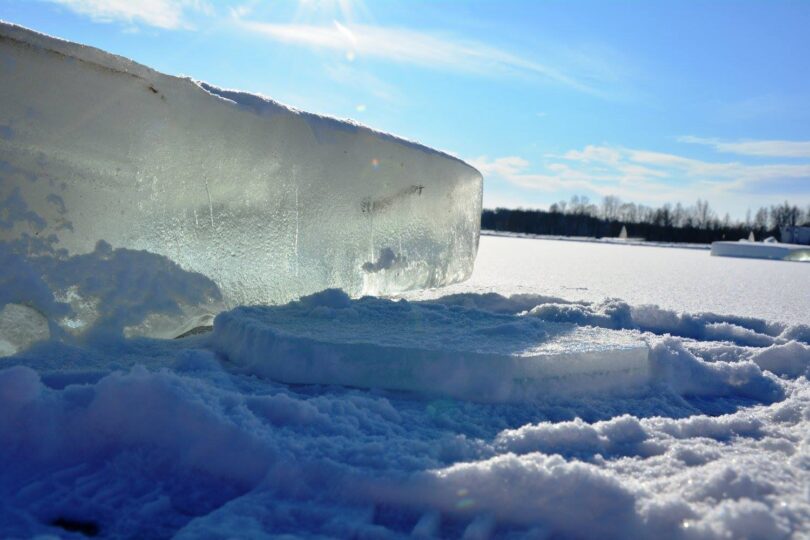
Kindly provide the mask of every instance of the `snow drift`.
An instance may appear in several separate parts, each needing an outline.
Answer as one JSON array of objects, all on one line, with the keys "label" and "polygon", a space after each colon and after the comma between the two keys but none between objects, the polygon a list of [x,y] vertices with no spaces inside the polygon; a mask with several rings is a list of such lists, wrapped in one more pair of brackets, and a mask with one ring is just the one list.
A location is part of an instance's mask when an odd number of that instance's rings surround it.
[{"label": "snow drift", "polygon": [[[9,466],[0,468],[0,529],[13,538],[45,534],[81,539],[66,528],[96,531],[101,537],[260,538],[269,536],[499,538],[675,538],[709,540],[732,538],[768,539],[806,536],[809,532],[807,432],[810,406],[807,378],[810,356],[801,334],[753,318],[736,321],[764,339],[759,345],[737,344],[699,329],[724,317],[711,314],[680,316],[693,324],[651,325],[653,307],[619,309],[579,302],[567,316],[573,332],[603,331],[605,335],[631,335],[650,344],[648,380],[631,394],[540,392],[522,403],[467,401],[421,393],[357,389],[321,384],[287,385],[260,378],[218,354],[222,337],[216,333],[177,340],[129,339],[77,347],[58,342],[40,343],[27,352],[4,360],[0,375],[0,459]],[[405,303],[373,299],[357,300],[330,291],[282,308],[239,308],[228,315],[264,336],[273,320],[278,332],[294,330],[285,346],[272,351],[278,361],[294,361],[307,351],[295,312],[307,312],[320,342],[335,341],[347,321],[409,315],[415,326],[437,326],[435,335],[449,351],[484,327],[495,328],[490,349],[508,350],[508,343],[535,340],[562,303],[539,297],[466,294],[431,302]],[[343,347],[363,350],[362,331],[353,344],[344,339]],[[494,362],[486,376],[496,380],[503,375]],[[436,380],[452,379],[452,370],[434,373]],[[427,351],[432,345],[428,329],[420,346]],[[671,337],[670,329],[696,337]],[[649,329],[616,330],[618,324]],[[392,343],[403,336],[394,333],[384,339]]]}]

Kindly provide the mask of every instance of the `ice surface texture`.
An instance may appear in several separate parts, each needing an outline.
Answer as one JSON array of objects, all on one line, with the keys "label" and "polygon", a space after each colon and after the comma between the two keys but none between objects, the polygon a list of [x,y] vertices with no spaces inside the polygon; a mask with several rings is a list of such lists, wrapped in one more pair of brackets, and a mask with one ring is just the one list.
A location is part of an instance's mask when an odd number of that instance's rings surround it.
[{"label": "ice surface texture", "polygon": [[544,321],[533,316],[516,316],[436,303],[414,303],[366,297],[353,302],[344,292],[332,289],[303,298],[286,306],[242,307],[216,316],[212,341],[215,347],[245,371],[286,383],[307,384],[339,384],[353,387],[404,390],[483,402],[522,401],[542,394],[557,393],[565,395],[620,389],[625,392],[649,381],[648,346],[635,335],[592,327]]},{"label": "ice surface texture", "polygon": [[[0,237],[17,255],[63,259],[93,253],[101,239],[114,250],[146,251],[214,282],[225,306],[282,302],[329,287],[340,287],[353,296],[444,285],[466,279],[471,273],[478,243],[483,178],[475,169],[449,155],[355,124],[293,110],[267,99],[163,74],[103,51],[47,37],[16,26],[0,23],[0,218]],[[173,318],[186,320],[214,311],[209,298],[200,306],[179,302]],[[78,293],[49,284],[56,296],[69,297]],[[92,305],[98,299],[82,297],[79,301]],[[154,336],[147,323],[141,330]]]}]

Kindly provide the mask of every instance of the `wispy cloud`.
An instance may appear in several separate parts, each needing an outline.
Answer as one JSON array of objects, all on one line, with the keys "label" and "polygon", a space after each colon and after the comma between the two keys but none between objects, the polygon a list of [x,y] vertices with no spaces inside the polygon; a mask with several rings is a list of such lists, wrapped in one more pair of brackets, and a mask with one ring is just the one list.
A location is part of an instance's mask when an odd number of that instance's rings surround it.
[{"label": "wispy cloud", "polygon": [[[144,25],[165,29],[193,29],[196,23],[224,20],[242,31],[249,32],[275,42],[315,49],[341,52],[350,61],[360,57],[372,58],[452,72],[494,77],[511,76],[526,77],[559,85],[586,94],[606,98],[626,93],[611,91],[620,84],[624,67],[620,58],[605,47],[585,50],[569,47],[550,48],[536,54],[544,59],[537,60],[479,41],[464,38],[445,32],[429,32],[402,27],[354,23],[354,10],[363,4],[337,0],[332,23],[311,23],[266,21],[254,13],[260,4],[257,0],[247,0],[236,3],[216,3],[210,0],[41,0],[60,5],[100,22],[121,22],[133,25]],[[302,1],[300,9],[313,10]],[[263,9],[265,15],[273,12]]]},{"label": "wispy cloud", "polygon": [[354,56],[361,56],[426,67],[484,75],[529,74],[588,94],[601,95],[601,91],[560,70],[480,42],[464,40],[444,35],[434,34],[402,28],[357,24],[342,24],[336,21],[329,25],[291,24],[259,22],[235,18],[236,23],[242,28],[281,43],[338,51]]},{"label": "wispy cloud", "polygon": [[607,179],[602,176],[588,173],[563,163],[548,163],[541,172],[530,172],[531,164],[528,160],[518,156],[510,156],[491,159],[486,155],[466,160],[481,172],[486,179],[499,178],[518,187],[550,193],[568,190],[578,190],[601,193],[603,189],[599,182]]},{"label": "wispy cloud", "polygon": [[374,97],[387,102],[396,102],[402,100],[402,94],[395,86],[381,79],[372,73],[358,69],[349,63],[336,63],[324,66],[324,71],[327,76],[334,81],[343,85],[348,86],[369,94]]},{"label": "wispy cloud", "polygon": [[719,139],[690,136],[683,136],[678,138],[679,142],[703,145],[712,147],[717,152],[727,153],[750,156],[768,157],[810,158],[810,141],[766,140],[736,141],[724,141]]},{"label": "wispy cloud", "polygon": [[780,191],[787,185],[793,186],[790,194],[810,198],[810,163],[784,163],[752,164],[737,162],[712,162],[670,153],[603,145],[589,145],[583,148],[571,150],[560,155],[551,156],[543,163],[533,164],[518,155],[491,159],[484,156],[468,160],[488,178],[498,179],[519,187],[548,193],[561,192],[581,192],[599,195],[615,194],[630,200],[651,204],[671,202],[689,202],[699,197],[712,199],[721,204],[733,204],[738,208],[760,204],[764,197],[774,202],[787,196]]},{"label": "wispy cloud", "polygon": [[211,4],[203,0],[46,0],[64,6],[77,13],[90,17],[94,20],[101,22],[123,22],[131,24],[141,23],[146,25],[164,29],[172,29],[189,28],[193,25],[188,21],[187,15],[192,12],[202,13],[210,15],[214,12]]},{"label": "wispy cloud", "polygon": [[508,178],[520,175],[528,168],[530,164],[526,159],[516,156],[509,156],[497,158],[491,160],[485,156],[469,160],[471,164],[477,168],[484,176],[496,175]]}]

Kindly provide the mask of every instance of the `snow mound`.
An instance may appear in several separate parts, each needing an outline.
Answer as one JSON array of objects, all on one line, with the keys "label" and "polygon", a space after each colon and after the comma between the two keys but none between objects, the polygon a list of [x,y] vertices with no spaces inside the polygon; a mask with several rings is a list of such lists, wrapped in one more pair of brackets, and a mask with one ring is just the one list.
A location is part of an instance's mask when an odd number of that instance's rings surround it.
[{"label": "snow mound", "polygon": [[570,393],[616,389],[629,390],[648,381],[648,347],[638,337],[626,333],[562,323],[547,323],[534,318],[500,314],[433,303],[415,303],[367,297],[354,301],[340,290],[327,290],[283,306],[243,307],[216,316],[211,343],[243,371],[294,384],[338,384],[355,387],[403,390],[481,401],[504,401],[528,399],[545,392]]}]

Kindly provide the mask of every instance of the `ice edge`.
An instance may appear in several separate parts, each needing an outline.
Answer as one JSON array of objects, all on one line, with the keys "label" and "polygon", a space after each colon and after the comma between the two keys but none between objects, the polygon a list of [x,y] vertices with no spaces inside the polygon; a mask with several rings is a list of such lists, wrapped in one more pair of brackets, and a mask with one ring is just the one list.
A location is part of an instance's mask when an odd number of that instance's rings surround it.
[{"label": "ice edge", "polygon": [[238,90],[222,88],[212,84],[189,77],[166,74],[122,56],[98,48],[42,33],[15,23],[0,19],[0,40],[10,40],[25,45],[35,47],[107,69],[143,79],[149,80],[159,77],[166,77],[191,84],[215,98],[225,101],[258,114],[275,110],[284,110],[311,120],[333,124],[339,128],[365,131],[373,135],[423,151],[451,159],[467,167],[483,180],[483,175],[474,167],[460,158],[445,151],[439,150],[401,136],[375,129],[352,119],[342,119],[326,115],[305,111],[279,102],[264,95]]}]

